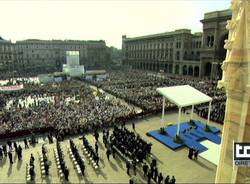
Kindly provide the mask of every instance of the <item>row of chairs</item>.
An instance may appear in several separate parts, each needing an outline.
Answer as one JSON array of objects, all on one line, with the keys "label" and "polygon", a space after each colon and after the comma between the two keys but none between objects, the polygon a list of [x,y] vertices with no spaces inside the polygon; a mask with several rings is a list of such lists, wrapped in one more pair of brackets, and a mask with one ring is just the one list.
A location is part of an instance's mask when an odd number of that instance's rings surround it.
[{"label": "row of chairs", "polygon": [[83,152],[90,161],[91,164],[96,171],[97,169],[98,171],[99,167],[96,162],[93,158],[91,154],[91,150],[89,149],[83,144],[82,146]]},{"label": "row of chairs", "polygon": [[40,165],[41,173],[42,180],[43,178],[44,180],[46,176],[45,171],[45,166],[43,165],[45,165],[42,153],[40,152],[38,152]]},{"label": "row of chairs", "polygon": [[[79,165],[80,163],[81,162],[76,159],[76,155],[75,156],[73,152],[71,147],[68,147],[68,151],[71,159],[74,166],[74,168],[76,171],[79,177],[80,175],[80,177],[84,176],[84,171],[85,167],[84,164],[85,160],[83,158],[79,158],[83,160],[81,161],[83,165],[84,169],[81,169],[80,165]],[[75,153],[76,154],[80,154],[78,153],[79,152]],[[80,155],[77,156],[80,157]]]},{"label": "row of chairs", "polygon": [[59,158],[57,149],[55,147],[54,150],[55,160],[56,162],[58,174],[61,180],[62,178],[63,180],[64,176],[63,171],[62,171]]},{"label": "row of chairs", "polygon": [[30,172],[30,165],[28,164],[26,164],[26,181],[27,183],[31,182],[31,176],[29,170]]}]

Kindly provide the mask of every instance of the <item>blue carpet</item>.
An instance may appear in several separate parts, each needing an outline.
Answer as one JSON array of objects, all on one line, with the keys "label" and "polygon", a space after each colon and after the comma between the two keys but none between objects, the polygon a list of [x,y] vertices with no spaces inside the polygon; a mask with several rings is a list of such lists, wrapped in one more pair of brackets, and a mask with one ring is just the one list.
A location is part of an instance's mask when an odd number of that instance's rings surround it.
[{"label": "blue carpet", "polygon": [[198,142],[193,140],[187,139],[185,139],[184,142],[185,145],[190,148],[194,148],[195,150],[199,150],[199,154],[200,153],[209,149],[207,148]]},{"label": "blue carpet", "polygon": [[173,143],[173,138],[169,137],[168,135],[164,135],[160,134],[158,130],[153,131],[149,132],[149,136],[150,135],[157,140],[166,146],[174,150],[180,148],[184,146],[184,144],[178,144],[174,142]]},{"label": "blue carpet", "polygon": [[204,124],[199,121],[194,121],[197,126],[196,128],[192,128],[192,130],[188,130],[189,127],[192,127],[187,123],[189,122],[184,122],[180,124],[180,135],[183,141],[183,143],[182,144],[178,144],[174,142],[173,141],[174,136],[175,137],[177,129],[177,125],[173,125],[165,128],[165,131],[168,133],[165,135],[160,134],[158,130],[156,130],[148,132],[148,134],[166,146],[174,150],[185,146],[199,150],[199,154],[200,153],[207,150],[207,148],[199,143],[199,141],[205,140],[207,139],[217,144],[221,144],[221,139],[217,134],[220,130],[214,127],[210,128],[212,132],[205,132],[204,130],[205,124]]},{"label": "blue carpet", "polygon": [[[205,123],[203,123],[197,120],[195,120],[195,122],[199,128],[200,127],[202,129],[206,128],[205,127]],[[212,132],[212,133],[216,134],[220,132],[220,130],[215,127],[210,127]]]}]

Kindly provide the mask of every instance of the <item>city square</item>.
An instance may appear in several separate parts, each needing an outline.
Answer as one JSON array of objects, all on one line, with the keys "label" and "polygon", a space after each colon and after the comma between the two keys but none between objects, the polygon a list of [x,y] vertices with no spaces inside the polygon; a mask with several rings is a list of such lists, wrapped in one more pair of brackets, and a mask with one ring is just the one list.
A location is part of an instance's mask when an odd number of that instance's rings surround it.
[{"label": "city square", "polygon": [[[213,3],[207,1],[193,2],[179,1],[141,2],[144,6],[136,2],[94,2],[45,1],[37,2],[1,2],[4,8],[0,14],[0,18],[11,8],[21,16],[17,19],[9,18],[10,23],[23,20],[19,35],[7,24],[8,20],[1,19],[3,27],[0,34],[0,183],[156,183],[160,184],[175,183],[250,183],[249,160],[250,123],[248,107],[250,103],[249,84],[250,40],[250,4],[248,0],[236,0]],[[169,26],[168,32],[162,29],[164,15]],[[33,26],[27,26],[32,18],[26,12],[33,13]],[[52,7],[58,7],[56,15]],[[101,17],[91,14],[96,11]],[[41,13],[45,7],[47,14]],[[139,6],[142,13],[137,14]],[[175,10],[183,11],[182,15]]]}]

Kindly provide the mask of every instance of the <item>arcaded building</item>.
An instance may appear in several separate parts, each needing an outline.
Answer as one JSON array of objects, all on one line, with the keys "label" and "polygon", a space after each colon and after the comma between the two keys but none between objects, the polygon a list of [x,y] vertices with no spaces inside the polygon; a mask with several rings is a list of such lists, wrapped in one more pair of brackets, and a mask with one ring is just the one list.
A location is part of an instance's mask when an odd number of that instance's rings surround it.
[{"label": "arcaded building", "polygon": [[0,66],[2,70],[6,72],[8,71],[13,72],[14,70],[16,74],[29,73],[45,73],[57,71],[62,71],[62,65],[66,63],[66,51],[79,51],[80,55],[80,64],[85,66],[85,68],[95,69],[104,68],[109,65],[110,59],[110,49],[106,45],[105,41],[102,40],[98,41],[92,41],[70,40],[49,40],[27,39],[29,40],[17,41],[16,43],[12,43],[9,41],[4,40],[0,40]]},{"label": "arcaded building", "polygon": [[125,35],[122,36],[123,64],[131,66],[133,68],[158,72],[161,71],[167,73],[179,75],[188,75],[198,77],[202,77],[217,78],[221,77],[221,65],[225,57],[225,51],[223,47],[224,41],[227,37],[228,33],[226,29],[226,23],[231,17],[231,10],[225,10],[221,11],[218,11],[206,13],[201,21],[203,25],[203,32],[193,33],[188,29],[182,29],[169,32],[155,34],[131,38],[129,38]]}]

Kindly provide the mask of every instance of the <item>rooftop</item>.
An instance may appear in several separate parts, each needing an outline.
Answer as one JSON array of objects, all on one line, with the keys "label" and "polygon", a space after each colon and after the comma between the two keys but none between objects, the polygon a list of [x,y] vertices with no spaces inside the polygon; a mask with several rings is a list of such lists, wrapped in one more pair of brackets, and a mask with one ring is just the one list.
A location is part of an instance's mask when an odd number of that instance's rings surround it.
[{"label": "rooftop", "polygon": [[71,44],[71,43],[75,44],[79,43],[77,44],[105,44],[105,41],[103,40],[66,40],[68,39],[64,40],[48,40],[32,39],[28,39],[24,40],[16,41],[16,43],[43,43],[47,43],[45,44],[52,43],[64,43],[64,44],[66,43]]},{"label": "rooftop", "polygon": [[144,39],[149,39],[156,38],[165,37],[169,37],[174,35],[183,34],[191,34],[194,36],[201,36],[202,33],[198,33],[192,34],[191,31],[190,29],[178,29],[178,30],[167,32],[155,34],[142,36],[131,38],[126,38],[124,37],[126,41],[134,41]]},{"label": "rooftop", "polygon": [[223,17],[227,17],[232,16],[232,13],[230,9],[226,9],[226,10],[217,11],[209,12],[204,14],[204,20],[207,19],[211,19]]}]

